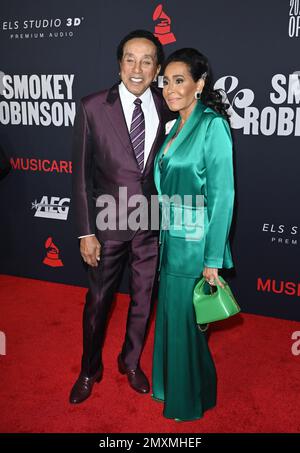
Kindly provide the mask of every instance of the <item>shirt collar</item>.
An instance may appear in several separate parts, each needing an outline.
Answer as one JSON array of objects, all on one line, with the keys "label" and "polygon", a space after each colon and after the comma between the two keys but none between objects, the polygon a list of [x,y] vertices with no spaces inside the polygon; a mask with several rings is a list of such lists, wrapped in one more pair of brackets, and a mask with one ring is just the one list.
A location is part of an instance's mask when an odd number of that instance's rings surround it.
[{"label": "shirt collar", "polygon": [[[137,97],[137,96],[133,94],[128,90],[123,82],[122,81],[119,85],[119,92],[122,97],[125,101],[127,105],[132,105]],[[150,104],[151,100],[151,90],[149,86],[144,93],[140,96],[139,97],[141,100],[144,108],[148,108]]]}]

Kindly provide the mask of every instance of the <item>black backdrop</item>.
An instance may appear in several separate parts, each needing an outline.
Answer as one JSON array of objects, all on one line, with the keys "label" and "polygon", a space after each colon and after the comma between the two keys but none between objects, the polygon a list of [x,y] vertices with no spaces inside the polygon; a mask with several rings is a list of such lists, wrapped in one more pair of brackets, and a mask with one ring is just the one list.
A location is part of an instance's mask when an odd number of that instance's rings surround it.
[{"label": "black backdrop", "polygon": [[[4,0],[1,5],[0,34],[0,142],[11,160],[14,169],[0,184],[1,223],[0,228],[0,273],[16,275],[86,286],[86,275],[79,256],[72,218],[71,187],[71,151],[73,118],[78,100],[84,95],[112,85],[119,78],[115,50],[120,39],[132,29],[141,28],[160,30],[167,54],[180,47],[196,47],[208,56],[212,65],[217,86],[225,88],[232,106],[232,123],[235,146],[236,212],[232,237],[233,254],[236,270],[230,282],[244,311],[300,321],[300,286],[298,282],[299,254],[299,177],[300,94],[299,75],[300,9],[298,0],[276,0],[243,2],[236,0],[207,2],[196,0],[177,1],[119,0],[71,0],[47,2]],[[26,114],[35,107],[38,113],[30,123]],[[157,15],[155,21],[152,14],[160,4]],[[126,292],[126,278],[120,288]]]}]

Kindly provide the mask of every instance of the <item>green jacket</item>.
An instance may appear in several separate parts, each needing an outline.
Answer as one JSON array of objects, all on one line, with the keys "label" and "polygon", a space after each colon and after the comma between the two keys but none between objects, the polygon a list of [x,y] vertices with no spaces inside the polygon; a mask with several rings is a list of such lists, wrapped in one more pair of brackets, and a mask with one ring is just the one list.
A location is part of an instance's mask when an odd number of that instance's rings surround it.
[{"label": "green jacket", "polygon": [[[204,266],[216,268],[233,267],[228,237],[232,218],[234,198],[234,184],[232,158],[232,140],[229,125],[223,117],[198,101],[182,129],[167,151],[166,155],[162,154],[166,145],[176,132],[181,120],[180,116],[172,128],[155,160],[154,177],[159,196],[161,209],[160,254],[160,265],[164,267],[165,271],[174,275],[193,277],[199,277]],[[187,204],[184,196],[191,196]],[[200,196],[200,203],[196,201],[196,195]],[[181,201],[176,199],[175,195],[180,195]]]}]

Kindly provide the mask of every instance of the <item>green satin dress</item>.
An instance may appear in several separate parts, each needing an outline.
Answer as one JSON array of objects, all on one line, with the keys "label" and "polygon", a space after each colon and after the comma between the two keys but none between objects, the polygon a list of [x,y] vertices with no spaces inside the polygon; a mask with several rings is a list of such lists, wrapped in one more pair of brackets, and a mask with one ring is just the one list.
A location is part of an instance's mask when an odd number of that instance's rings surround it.
[{"label": "green satin dress", "polygon": [[[201,332],[197,327],[192,300],[193,290],[205,266],[217,268],[233,267],[228,238],[232,216],[234,196],[234,187],[232,161],[232,142],[229,125],[224,118],[198,101],[182,129],[171,144],[164,156],[163,151],[176,132],[180,122],[180,116],[165,141],[156,158],[154,172],[155,182],[161,202],[163,219],[164,206],[167,202],[169,210],[169,224],[160,229],[160,276],[153,359],[153,399],[164,402],[164,417],[182,420],[194,420],[202,417],[205,410],[216,405],[216,371],[207,343],[206,334]],[[195,200],[188,204],[173,203],[171,197],[175,195],[202,195],[203,205],[198,205]],[[169,198],[169,202],[162,199],[166,194]],[[192,213],[192,216],[181,215],[185,212]],[[181,224],[178,229],[178,217]]]}]

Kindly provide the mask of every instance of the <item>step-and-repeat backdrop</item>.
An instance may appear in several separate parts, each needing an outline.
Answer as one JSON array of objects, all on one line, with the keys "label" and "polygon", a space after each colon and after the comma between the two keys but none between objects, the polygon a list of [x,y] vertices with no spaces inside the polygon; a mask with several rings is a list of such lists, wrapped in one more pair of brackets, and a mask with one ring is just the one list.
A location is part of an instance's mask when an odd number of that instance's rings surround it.
[{"label": "step-and-repeat backdrop", "polygon": [[[235,147],[236,212],[232,234],[233,254],[236,268],[230,282],[244,311],[300,321],[299,245],[300,91],[300,0],[276,0],[243,2],[235,0],[209,2],[200,0],[175,1],[123,0],[72,0],[44,2],[4,0],[1,5],[0,30],[0,144],[9,157],[12,167],[10,174],[0,182],[1,221],[0,226],[0,273],[86,286],[86,273],[80,258],[72,215],[71,184],[72,171],[71,152],[73,125],[79,98],[87,94],[110,86],[118,80],[116,48],[121,38],[131,30],[142,28],[152,31],[159,37],[167,54],[180,47],[195,47],[208,56],[213,68],[217,87],[225,89],[231,105],[231,118]],[[120,288],[126,291],[126,277]]]}]

